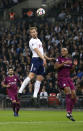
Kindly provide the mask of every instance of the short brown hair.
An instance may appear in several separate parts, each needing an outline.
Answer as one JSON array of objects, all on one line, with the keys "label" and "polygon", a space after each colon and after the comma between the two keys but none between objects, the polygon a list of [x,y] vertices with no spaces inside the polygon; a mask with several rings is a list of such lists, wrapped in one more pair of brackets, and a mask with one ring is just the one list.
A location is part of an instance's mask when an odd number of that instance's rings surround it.
[{"label": "short brown hair", "polygon": [[30,27],[29,30],[30,31],[34,29],[37,31],[37,27]]}]

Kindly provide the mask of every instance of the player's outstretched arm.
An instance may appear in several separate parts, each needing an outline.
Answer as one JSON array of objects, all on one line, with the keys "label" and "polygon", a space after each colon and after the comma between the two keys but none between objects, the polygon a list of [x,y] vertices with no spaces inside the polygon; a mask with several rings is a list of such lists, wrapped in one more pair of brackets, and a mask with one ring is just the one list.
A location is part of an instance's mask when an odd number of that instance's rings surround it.
[{"label": "player's outstretched arm", "polygon": [[51,58],[47,56],[44,54],[44,56],[47,60],[52,61],[50,60],[55,60],[55,58]]}]

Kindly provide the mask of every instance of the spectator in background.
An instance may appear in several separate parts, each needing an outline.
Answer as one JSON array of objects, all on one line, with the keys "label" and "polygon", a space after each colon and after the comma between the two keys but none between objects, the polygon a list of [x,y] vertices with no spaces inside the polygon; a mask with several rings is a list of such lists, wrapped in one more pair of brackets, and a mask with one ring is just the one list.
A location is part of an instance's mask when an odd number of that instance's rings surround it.
[{"label": "spectator in background", "polygon": [[45,89],[45,86],[43,86],[42,91],[40,93],[40,104],[43,105],[47,105],[48,99],[48,94]]},{"label": "spectator in background", "polygon": [[78,78],[82,79],[83,75],[83,73],[79,68],[77,75]]}]

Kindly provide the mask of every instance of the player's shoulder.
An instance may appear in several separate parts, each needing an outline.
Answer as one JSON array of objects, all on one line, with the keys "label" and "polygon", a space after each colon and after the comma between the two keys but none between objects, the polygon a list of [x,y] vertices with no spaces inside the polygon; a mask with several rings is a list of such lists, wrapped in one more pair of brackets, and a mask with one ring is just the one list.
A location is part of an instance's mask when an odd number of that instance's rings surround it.
[{"label": "player's shoulder", "polygon": [[33,41],[32,37],[29,41],[29,43],[33,42]]},{"label": "player's shoulder", "polygon": [[8,75],[4,78],[4,81],[8,81],[10,78]]},{"label": "player's shoulder", "polygon": [[14,75],[14,78],[19,78],[19,76],[18,75]]}]

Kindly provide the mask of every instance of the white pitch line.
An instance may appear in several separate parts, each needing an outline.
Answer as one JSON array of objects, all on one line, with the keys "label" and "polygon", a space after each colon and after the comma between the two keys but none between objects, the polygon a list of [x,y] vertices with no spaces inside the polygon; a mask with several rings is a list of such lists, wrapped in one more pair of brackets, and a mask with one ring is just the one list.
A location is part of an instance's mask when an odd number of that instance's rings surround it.
[{"label": "white pitch line", "polygon": [[79,124],[83,124],[83,121],[74,121],[76,122],[68,121],[30,121],[28,122],[0,122],[0,125],[4,125],[13,124],[51,124],[49,123],[54,124],[70,124],[68,123],[73,124],[75,125],[76,123],[76,125]]}]

